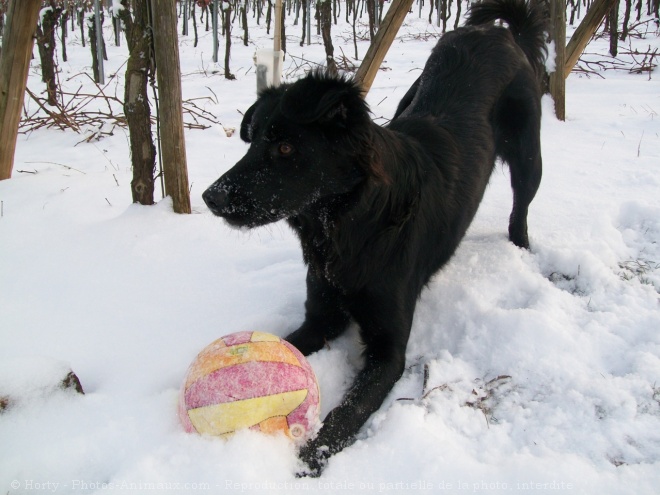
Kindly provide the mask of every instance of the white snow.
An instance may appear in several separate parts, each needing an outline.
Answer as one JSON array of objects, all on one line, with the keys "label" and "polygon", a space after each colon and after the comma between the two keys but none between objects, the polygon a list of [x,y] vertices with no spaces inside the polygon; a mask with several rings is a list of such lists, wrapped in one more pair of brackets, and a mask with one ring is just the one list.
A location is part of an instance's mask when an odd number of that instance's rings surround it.
[{"label": "white snow", "polygon": [[121,0],[112,0],[111,9],[112,15],[116,17],[119,17],[122,10],[124,10],[124,6],[122,5]]},{"label": "white snow", "polygon": [[[84,134],[43,129],[19,136],[12,179],[0,182],[0,362],[0,394],[22,395],[22,402],[0,414],[0,494],[45,490],[62,493],[224,492],[278,493],[395,492],[459,493],[558,492],[601,494],[655,494],[660,481],[660,76],[599,69],[598,74],[572,73],[567,80],[567,121],[556,121],[551,99],[544,98],[543,139],[544,178],[528,215],[532,251],[521,251],[505,239],[511,198],[507,168],[498,166],[474,223],[452,261],[433,280],[420,298],[407,354],[408,369],[378,412],[367,422],[355,444],[333,457],[320,479],[296,478],[296,451],[287,439],[243,431],[227,441],[184,433],[175,415],[178,390],[191,359],[213,339],[240,330],[260,330],[284,336],[303,321],[305,270],[296,238],[283,223],[243,233],[231,229],[210,214],[200,197],[203,190],[247,151],[237,133],[228,138],[225,128],[236,128],[255,97],[254,49],[273,44],[249,14],[251,47],[233,42],[231,67],[237,81],[224,80],[222,66],[211,63],[212,39],[202,28],[197,49],[192,36],[180,37],[184,100],[190,98],[221,121],[207,130],[186,130],[193,215],[174,215],[168,198],[151,207],[131,205],[128,131],[115,127],[113,135],[86,142]],[[384,123],[419,72],[437,38],[425,5],[421,20],[414,7],[390,50],[368,97],[376,122]],[[360,362],[354,329],[309,359],[320,380],[323,416],[340,401]],[[60,80],[70,92],[91,90],[89,48],[81,47],[78,32],[71,32]],[[325,56],[319,35],[311,46],[299,47],[300,27],[288,21],[284,75],[292,80]],[[87,393],[27,393],[49,373],[71,366]],[[108,43],[107,94],[123,95],[125,48]],[[333,32],[336,55],[353,55],[352,38],[341,14]],[[640,50],[659,46],[657,31],[629,42]],[[44,93],[36,58],[28,83],[33,92]],[[588,52],[606,54],[607,38],[591,41]],[[26,100],[29,114],[37,110],[34,102]],[[360,57],[368,44],[359,42]]]},{"label": "white snow", "polygon": [[49,6],[48,7],[44,7],[40,10],[38,20],[39,25],[42,26],[43,24],[44,17],[50,12],[52,12],[53,8]]},{"label": "white snow", "polygon": [[[0,365],[0,398],[10,399],[14,398],[18,401],[27,398],[33,400],[40,400],[45,396],[63,388],[62,383],[71,371],[67,363],[47,356],[26,356],[21,358],[5,358]],[[10,407],[17,407],[20,403],[13,404],[9,402]]]}]

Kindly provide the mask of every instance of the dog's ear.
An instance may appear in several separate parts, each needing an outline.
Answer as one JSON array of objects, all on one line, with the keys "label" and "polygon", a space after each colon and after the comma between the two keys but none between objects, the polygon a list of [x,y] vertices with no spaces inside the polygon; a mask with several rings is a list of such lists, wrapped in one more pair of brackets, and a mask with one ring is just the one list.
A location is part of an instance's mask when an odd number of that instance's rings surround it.
[{"label": "dog's ear", "polygon": [[361,95],[360,89],[355,82],[342,78],[333,77],[319,73],[312,73],[292,85],[282,97],[281,108],[287,117],[305,124],[315,122],[343,127],[351,127],[352,123],[368,117],[368,108]]},{"label": "dog's ear", "polygon": [[254,132],[253,134],[254,129],[253,118],[258,105],[259,105],[259,101],[257,101],[245,112],[240,128],[240,137],[243,141],[247,143],[251,143],[253,138]]},{"label": "dog's ear", "polygon": [[260,127],[265,126],[269,118],[275,113],[283,94],[285,93],[289,85],[283,84],[277,87],[268,87],[260,92],[257,100],[245,113],[241,123],[240,134],[241,139],[248,143],[252,142]]}]

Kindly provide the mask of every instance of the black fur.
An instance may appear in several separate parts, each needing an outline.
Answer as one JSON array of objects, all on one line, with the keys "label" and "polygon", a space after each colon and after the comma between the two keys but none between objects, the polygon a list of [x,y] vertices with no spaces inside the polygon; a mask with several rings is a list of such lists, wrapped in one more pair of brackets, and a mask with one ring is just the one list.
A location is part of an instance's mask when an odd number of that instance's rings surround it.
[{"label": "black fur", "polygon": [[[300,455],[314,475],[319,473],[329,456],[347,446],[371,414],[376,411],[404,370],[406,347],[419,294],[432,275],[450,259],[476,213],[498,156],[509,164],[514,201],[508,230],[512,243],[528,249],[527,211],[541,180],[539,73],[542,69],[544,14],[521,0],[488,0],[472,8],[467,26],[445,34],[434,49],[421,76],[405,95],[391,123],[383,128],[373,123],[358,86],[350,80],[313,73],[295,83],[265,90],[243,118],[240,137],[251,144],[246,156],[205,191],[203,198],[212,211],[234,226],[253,227],[285,219],[299,236],[308,270],[305,321],[287,339],[306,355],[321,349],[325,342],[340,335],[352,320],[359,324],[366,363],[340,405],[329,413],[317,437],[302,448]],[[498,18],[506,20],[509,29],[486,24]]]}]

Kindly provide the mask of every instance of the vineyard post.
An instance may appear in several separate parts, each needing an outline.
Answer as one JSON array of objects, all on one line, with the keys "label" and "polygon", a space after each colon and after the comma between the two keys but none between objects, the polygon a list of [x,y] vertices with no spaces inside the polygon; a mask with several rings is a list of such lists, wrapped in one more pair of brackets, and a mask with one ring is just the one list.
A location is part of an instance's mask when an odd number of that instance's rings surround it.
[{"label": "vineyard post", "polygon": [[414,0],[393,0],[386,15],[381,24],[355,76],[355,80],[361,84],[364,96],[367,94],[386,55]]},{"label": "vineyard post", "polygon": [[182,25],[183,23],[182,31],[182,35],[184,36],[188,36],[189,32],[188,25],[189,11],[188,13],[189,7],[189,0],[183,0],[182,3]]},{"label": "vineyard post", "polygon": [[[217,63],[219,59],[219,41],[218,32],[219,26],[218,22],[219,0],[213,0],[212,17],[213,43],[213,55],[212,59],[214,63]],[[207,12],[207,21],[208,19],[208,10]]]},{"label": "vineyard post", "polygon": [[104,85],[105,83],[103,55],[103,36],[101,20],[101,8],[99,4],[99,0],[94,0],[94,19],[97,42],[96,44],[97,52],[97,56],[98,72],[99,80],[97,81],[100,85]]},{"label": "vineyard post", "polygon": [[306,35],[307,39],[307,45],[309,46],[311,43],[311,21],[312,17],[311,13],[312,5],[312,1],[310,0],[302,0],[307,2],[307,8],[306,15],[307,13],[306,27],[307,31]]},{"label": "vineyard post", "polygon": [[274,41],[273,68],[273,75],[272,86],[279,86],[281,82],[281,77],[282,69],[281,65],[282,33],[282,0],[276,0],[275,9]]},{"label": "vineyard post", "polygon": [[585,16],[571,38],[566,47],[566,56],[564,68],[564,77],[567,78],[587,45],[616,0],[595,0],[589,8]]},{"label": "vineyard post", "polygon": [[12,173],[18,130],[32,52],[34,40],[34,35],[41,4],[41,0],[14,0],[9,2],[9,6],[7,14],[7,22],[5,26],[0,61],[0,180],[9,179]]},{"label": "vineyard post", "polygon": [[161,142],[166,195],[172,197],[174,211],[178,213],[191,213],[182,108],[181,72],[178,45],[176,4],[174,0],[164,1],[151,0],[155,61],[160,104]]},{"label": "vineyard post", "polygon": [[553,99],[555,108],[555,115],[559,120],[564,121],[566,109],[565,106],[565,79],[563,69],[565,65],[566,49],[566,24],[565,5],[564,0],[551,0],[550,5],[551,27],[552,32],[551,37],[554,42],[555,48],[555,69],[549,76],[549,91]]}]

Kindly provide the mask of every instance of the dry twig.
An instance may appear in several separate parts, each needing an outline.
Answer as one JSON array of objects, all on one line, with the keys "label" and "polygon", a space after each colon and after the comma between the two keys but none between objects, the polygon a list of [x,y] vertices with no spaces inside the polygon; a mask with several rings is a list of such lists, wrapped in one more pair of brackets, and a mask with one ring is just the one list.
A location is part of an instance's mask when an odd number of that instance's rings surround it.
[{"label": "dry twig", "polygon": [[[79,134],[90,132],[81,142],[88,142],[112,135],[116,127],[126,128],[127,124],[123,109],[123,100],[117,96],[118,83],[115,87],[114,94],[109,94],[107,90],[109,83],[104,86],[99,86],[88,74],[83,73],[70,77],[67,82],[81,75],[92,80],[95,86],[96,91],[82,93],[82,83],[75,92],[61,90],[59,101],[55,107],[48,107],[46,99],[35,94],[27,88],[27,92],[31,99],[37,104],[37,108],[34,112],[28,113],[28,109],[24,107],[24,114],[19,125],[19,132],[28,133],[43,128],[65,130],[69,129]],[[213,124],[220,124],[217,118],[198,104],[199,99],[213,101],[211,97],[189,99],[183,102],[183,110],[184,118],[189,117],[189,121],[184,121],[184,126],[189,129],[207,129]],[[152,123],[155,124],[156,118],[152,114]]]}]

